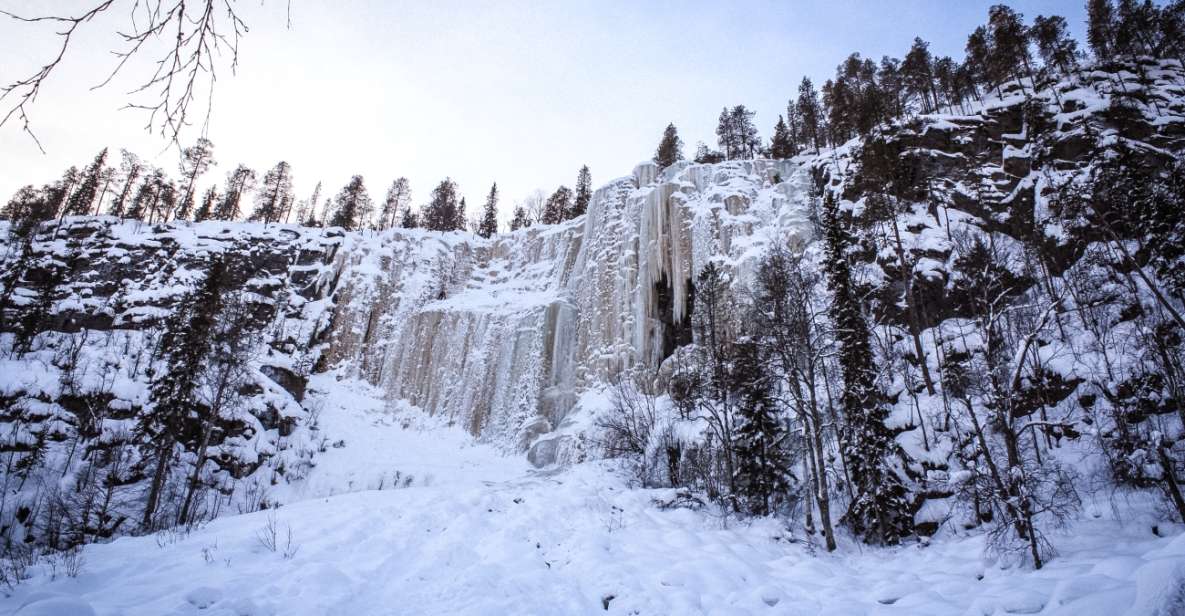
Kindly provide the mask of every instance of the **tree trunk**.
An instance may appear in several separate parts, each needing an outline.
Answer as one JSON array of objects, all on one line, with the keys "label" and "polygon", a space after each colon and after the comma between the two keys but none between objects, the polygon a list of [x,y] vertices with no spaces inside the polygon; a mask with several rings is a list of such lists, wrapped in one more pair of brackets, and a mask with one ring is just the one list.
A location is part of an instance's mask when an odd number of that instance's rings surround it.
[{"label": "tree trunk", "polygon": [[1165,479],[1165,487],[1178,512],[1180,519],[1185,523],[1185,501],[1175,476],[1175,469],[1171,460],[1167,454],[1163,445],[1157,445],[1157,451],[1159,460]]},{"label": "tree trunk", "polygon": [[158,458],[146,503],[142,521],[143,530],[152,530],[152,517],[155,512],[164,482],[172,452],[173,440],[171,436],[166,436],[165,441],[157,451]]},{"label": "tree trunk", "polygon": [[200,473],[206,459],[206,455],[211,431],[210,426],[206,425],[203,429],[203,433],[202,440],[197,453],[197,457],[195,461],[193,471],[189,480],[183,504],[178,516],[177,523],[179,525],[187,524],[190,520],[190,509],[197,489],[200,482]]},{"label": "tree trunk", "polygon": [[928,362],[920,338],[920,328],[915,301],[913,295],[913,286],[911,281],[912,267],[907,270],[904,250],[896,219],[895,213],[891,225],[893,229],[899,265],[908,314],[909,328],[916,356],[928,394],[932,396],[935,392],[934,384],[928,368]]}]

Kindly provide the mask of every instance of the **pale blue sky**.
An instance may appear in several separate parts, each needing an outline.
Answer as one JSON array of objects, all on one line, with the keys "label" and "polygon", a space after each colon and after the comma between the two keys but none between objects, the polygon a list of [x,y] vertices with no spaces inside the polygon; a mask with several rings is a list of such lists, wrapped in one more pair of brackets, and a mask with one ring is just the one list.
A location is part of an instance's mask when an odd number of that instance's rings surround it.
[{"label": "pale blue sky", "polygon": [[[209,131],[220,164],[203,179],[222,182],[226,172],[240,161],[262,171],[283,158],[292,163],[302,197],[320,179],[332,195],[355,173],[363,174],[376,201],[399,174],[411,178],[415,203],[422,203],[438,180],[452,175],[475,210],[493,180],[503,189],[503,211],[531,190],[573,183],[580,164],[591,166],[595,185],[628,173],[634,164],[650,157],[665,124],[675,122],[691,154],[697,140],[712,142],[719,108],[742,103],[758,111],[756,119],[765,138],[804,74],[821,83],[852,50],[876,59],[886,54],[901,57],[916,35],[930,41],[932,52],[961,58],[966,35],[987,16],[988,0],[789,0],[781,2],[416,2],[292,0],[292,28],[285,29],[284,1],[240,2],[252,30],[242,43],[239,74],[220,76]],[[34,122],[48,154],[43,155],[13,125],[0,129],[0,199],[6,200],[21,184],[48,182],[70,164],[84,165],[103,145],[128,147],[173,172],[176,155],[160,138],[143,133],[144,114],[120,110],[130,78],[97,93],[88,90],[110,66],[111,29],[127,17],[119,12],[93,26],[34,108]],[[8,82],[50,51],[43,36],[31,28],[0,20],[0,80]],[[1081,0],[1017,0],[1009,5],[1027,16],[1062,14],[1080,35],[1084,16]],[[0,0],[0,7],[28,14],[51,3],[27,0]],[[82,5],[82,0],[56,1],[52,5]]]}]

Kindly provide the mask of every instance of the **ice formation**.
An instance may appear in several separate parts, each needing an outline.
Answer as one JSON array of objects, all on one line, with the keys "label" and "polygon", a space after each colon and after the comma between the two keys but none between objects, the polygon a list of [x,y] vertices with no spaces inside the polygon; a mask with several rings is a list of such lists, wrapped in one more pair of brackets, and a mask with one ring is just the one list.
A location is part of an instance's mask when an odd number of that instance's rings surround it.
[{"label": "ice formation", "polygon": [[538,226],[486,240],[465,235],[400,230],[350,238],[336,257],[340,280],[328,359],[385,390],[391,400],[403,400],[459,424],[484,440],[521,450],[543,442],[531,457],[539,464],[550,462],[565,449],[543,436],[560,428],[582,389],[608,382],[629,367],[654,371],[671,349],[668,339],[689,314],[690,281],[709,259],[719,260],[743,280],[763,244],[809,234],[810,169],[793,161],[752,160],[709,165],[681,163],[660,173],[653,163],[637,165],[632,175],[609,182],[595,193],[585,216],[559,225]]}]

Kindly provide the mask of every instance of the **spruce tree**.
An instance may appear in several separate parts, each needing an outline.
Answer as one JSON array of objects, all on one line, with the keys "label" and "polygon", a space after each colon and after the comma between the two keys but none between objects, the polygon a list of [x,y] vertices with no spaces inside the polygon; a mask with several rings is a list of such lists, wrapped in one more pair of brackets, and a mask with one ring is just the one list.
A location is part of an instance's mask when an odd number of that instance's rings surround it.
[{"label": "spruce tree", "polygon": [[788,432],[779,415],[775,394],[776,375],[768,369],[773,363],[762,351],[762,347],[751,339],[739,341],[734,347],[731,371],[733,395],[737,398],[740,426],[737,430],[735,450],[736,464],[736,496],[746,510],[754,515],[764,516],[775,512],[779,497],[785,498],[789,489],[790,461],[787,448]]},{"label": "spruce tree", "polygon": [[492,186],[486,200],[483,210],[483,214],[478,233],[482,238],[489,238],[497,233],[497,217],[496,219],[498,196],[496,181]]},{"label": "spruce tree", "polygon": [[531,227],[531,219],[526,209],[521,206],[516,206],[514,210],[513,217],[510,224],[511,233],[520,229]]},{"label": "spruce tree", "polygon": [[664,169],[683,159],[682,148],[683,144],[678,135],[677,129],[672,122],[665,129],[662,138],[654,156],[653,160],[658,166],[660,170]]},{"label": "spruce tree", "polygon": [[544,224],[555,224],[561,222],[565,219],[565,214],[571,209],[572,195],[572,190],[565,186],[560,186],[548,199],[544,207],[544,211],[541,221]]},{"label": "spruce tree", "polygon": [[820,129],[823,118],[817,92],[809,78],[804,77],[799,87],[797,103],[797,107],[802,123],[802,132],[804,144],[812,145],[817,151],[821,146],[822,135]]},{"label": "spruce tree", "polygon": [[421,223],[424,228],[434,231],[450,231],[456,228],[458,204],[457,189],[456,183],[449,178],[445,178],[433,189],[431,200],[428,205],[424,208]]},{"label": "spruce tree", "polygon": [[451,230],[459,231],[463,232],[467,230],[467,205],[465,197],[462,197],[458,203]]},{"label": "spruce tree", "polygon": [[591,178],[591,174],[587,165],[583,165],[579,171],[576,186],[575,193],[571,209],[566,214],[566,218],[574,218],[585,214],[592,197]]},{"label": "spruce tree", "polygon": [[420,217],[416,213],[410,206],[405,206],[401,215],[401,227],[405,229],[412,229],[419,228],[421,225]]},{"label": "spruce tree", "polygon": [[795,155],[794,148],[789,129],[781,115],[778,122],[775,126],[770,147],[770,154],[772,158],[779,159],[788,159]]},{"label": "spruce tree", "polygon": [[842,439],[842,448],[856,494],[842,520],[868,543],[888,545],[895,544],[912,532],[912,516],[908,509],[907,490],[889,462],[889,456],[896,453],[897,446],[885,422],[888,412],[881,393],[876,385],[870,335],[851,276],[847,253],[853,242],[839,216],[839,210],[834,198],[829,195],[825,201],[824,226],[826,257],[825,267],[832,296],[831,315],[839,348],[838,356],[843,382],[841,400],[846,426]]},{"label": "spruce tree", "polygon": [[735,156],[737,140],[737,131],[730,113],[727,107],[724,107],[718,117],[718,122],[716,130],[717,140],[718,146],[724,155],[726,159],[731,159]]},{"label": "spruce tree", "polygon": [[42,259],[42,270],[48,270],[32,282],[33,299],[24,308],[17,323],[11,348],[20,356],[32,351],[32,345],[37,335],[49,329],[54,316],[53,307],[58,295],[58,290],[66,281],[66,273],[69,268],[48,257]]},{"label": "spruce tree", "polygon": [[787,112],[785,118],[789,140],[791,145],[791,151],[796,155],[802,145],[801,131],[801,120],[799,111],[795,100],[790,99],[787,104]]},{"label": "spruce tree", "polygon": [[165,324],[159,347],[164,359],[165,368],[155,375],[150,392],[150,412],[141,413],[135,430],[144,449],[144,459],[153,462],[154,467],[142,517],[142,529],[150,531],[155,527],[154,519],[172,462],[174,448],[184,440],[191,418],[199,413],[199,390],[205,365],[212,343],[209,333],[214,330],[215,321],[221,309],[223,293],[228,283],[228,273],[225,263],[219,258],[211,263],[204,279],[197,289],[181,301]]}]

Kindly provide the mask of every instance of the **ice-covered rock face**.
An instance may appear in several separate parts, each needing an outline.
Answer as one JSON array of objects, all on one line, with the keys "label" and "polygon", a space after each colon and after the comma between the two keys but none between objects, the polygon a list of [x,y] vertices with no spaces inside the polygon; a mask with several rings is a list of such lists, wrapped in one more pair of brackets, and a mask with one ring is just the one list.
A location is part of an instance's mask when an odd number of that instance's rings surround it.
[{"label": "ice-covered rock face", "polygon": [[[630,176],[611,181],[595,193],[585,216],[558,225],[540,226],[486,240],[462,234],[400,231],[350,237],[336,258],[340,275],[328,359],[383,387],[391,399],[404,399],[430,413],[446,416],[483,439],[520,451],[561,426],[582,389],[606,383],[628,367],[655,370],[686,331],[691,304],[691,279],[712,258],[734,272],[736,284],[748,284],[755,260],[766,244],[809,234],[810,172],[792,161],[755,160],[706,165],[679,164],[661,172],[651,163],[639,165]],[[548,440],[547,455],[532,456],[537,463],[547,463],[564,450]]]}]

